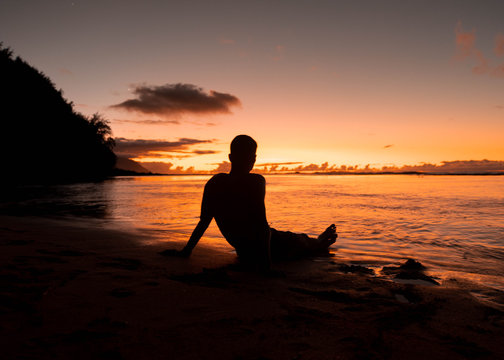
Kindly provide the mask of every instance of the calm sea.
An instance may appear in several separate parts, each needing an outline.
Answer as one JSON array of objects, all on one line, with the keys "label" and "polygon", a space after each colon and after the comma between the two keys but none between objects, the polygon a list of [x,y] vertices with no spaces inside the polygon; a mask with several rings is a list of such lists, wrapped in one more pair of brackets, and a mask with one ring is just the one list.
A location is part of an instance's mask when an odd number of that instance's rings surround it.
[{"label": "calm sea", "polygon": [[[333,222],[337,225],[339,237],[333,248],[336,261],[359,263],[378,269],[387,264],[399,264],[407,258],[415,258],[428,267],[430,274],[438,277],[442,282],[454,278],[504,290],[504,176],[421,176],[409,175],[331,176],[309,175],[267,176],[266,204],[268,221],[275,229],[302,232],[316,236]],[[46,187],[26,187],[18,189],[0,204],[0,213],[14,215],[54,216],[72,221],[90,221],[91,226],[112,226],[143,231],[148,236],[140,237],[138,241],[178,241],[187,239],[198,220],[202,191],[208,176],[155,176],[149,177],[120,177],[103,182]],[[202,241],[205,245],[217,247],[223,251],[231,251],[213,222]]]}]

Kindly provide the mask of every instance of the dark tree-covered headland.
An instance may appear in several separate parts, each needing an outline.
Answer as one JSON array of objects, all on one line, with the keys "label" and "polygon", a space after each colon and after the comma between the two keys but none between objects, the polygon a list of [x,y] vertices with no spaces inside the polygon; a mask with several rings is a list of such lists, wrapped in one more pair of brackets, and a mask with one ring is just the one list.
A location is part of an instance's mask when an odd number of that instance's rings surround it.
[{"label": "dark tree-covered headland", "polygon": [[0,147],[2,159],[2,182],[17,183],[46,183],[97,180],[102,179],[111,174],[117,159],[113,151],[114,142],[108,122],[97,114],[87,117],[75,111],[72,103],[66,100],[48,77],[18,57],[14,58],[10,49],[2,47],[0,42],[0,108],[1,128]]}]

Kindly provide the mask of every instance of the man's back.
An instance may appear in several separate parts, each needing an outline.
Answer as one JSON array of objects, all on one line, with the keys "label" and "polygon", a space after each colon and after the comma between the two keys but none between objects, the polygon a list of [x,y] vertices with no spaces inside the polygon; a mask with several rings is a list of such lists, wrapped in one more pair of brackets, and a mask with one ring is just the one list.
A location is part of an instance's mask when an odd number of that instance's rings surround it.
[{"label": "man's back", "polygon": [[214,217],[220,230],[229,243],[236,248],[253,246],[254,242],[261,241],[262,237],[269,236],[269,227],[266,218],[264,201],[265,193],[265,180],[263,176],[257,174],[243,173],[235,174],[232,173],[228,174],[218,174],[214,176],[207,182],[203,196],[201,218]]}]

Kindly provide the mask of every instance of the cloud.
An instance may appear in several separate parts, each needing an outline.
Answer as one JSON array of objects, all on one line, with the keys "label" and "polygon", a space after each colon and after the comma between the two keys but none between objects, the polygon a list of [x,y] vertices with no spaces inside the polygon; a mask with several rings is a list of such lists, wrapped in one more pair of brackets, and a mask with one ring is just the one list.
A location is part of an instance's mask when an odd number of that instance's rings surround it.
[{"label": "cloud", "polygon": [[492,75],[496,77],[500,77],[504,78],[504,63],[502,63],[494,69],[493,68]]},{"label": "cloud", "polygon": [[[309,171],[324,172],[337,170],[339,168],[335,165],[329,166],[328,161],[324,163],[319,165],[315,164],[311,164],[304,166],[299,166],[295,168],[295,171]],[[348,166],[353,169],[354,167],[352,166]]]},{"label": "cloud", "polygon": [[208,94],[203,89],[191,84],[179,84],[167,84],[160,86],[136,86],[133,91],[136,97],[110,107],[114,108],[123,109],[129,111],[134,111],[147,114],[155,114],[165,116],[174,116],[186,114],[201,114],[230,113],[230,107],[242,105],[240,101],[236,96],[211,90]]},{"label": "cloud", "polygon": [[462,26],[462,22],[458,20],[455,30],[455,34],[456,38],[455,39],[457,50],[457,58],[463,59],[472,55],[473,53],[476,37],[474,28],[471,32],[464,32]]},{"label": "cloud", "polygon": [[150,159],[154,158],[165,159],[177,159],[179,160],[189,158],[193,156],[189,155],[181,155],[176,153],[162,152],[146,152],[141,154],[127,153],[120,153],[121,156],[132,159],[134,158],[138,160],[141,159],[149,158]]},{"label": "cloud", "polygon": [[444,161],[439,165],[426,163],[419,165],[406,165],[399,168],[395,167],[384,167],[383,170],[400,171],[414,171],[436,173],[451,173],[455,174],[476,173],[485,173],[498,172],[504,173],[504,161],[494,161],[485,159],[483,160],[466,160]]},{"label": "cloud", "polygon": [[185,169],[181,166],[176,166],[170,162],[167,163],[163,162],[140,162],[141,165],[148,170],[153,173],[162,174],[194,174],[205,173],[196,171],[193,165]]},{"label": "cloud", "polygon": [[483,74],[487,73],[490,67],[488,61],[479,50],[474,50],[474,54],[478,62],[478,65],[474,66],[472,70],[474,74]]},{"label": "cloud", "polygon": [[237,42],[235,40],[228,38],[223,38],[219,39],[219,41],[220,44],[229,45],[233,45]]},{"label": "cloud", "polygon": [[504,56],[504,34],[500,34],[500,33],[496,35],[495,39],[495,43],[494,52],[496,56]]},{"label": "cloud", "polygon": [[220,153],[220,151],[210,150],[194,150],[190,152],[198,155],[215,154]]},{"label": "cloud", "polygon": [[[504,63],[503,63],[496,67],[492,65],[490,60],[478,49],[475,46],[476,37],[474,28],[470,33],[463,30],[461,21],[458,22],[455,28],[455,34],[456,52],[455,59],[462,60],[469,58],[476,61],[476,65],[472,68],[472,73],[479,75],[488,74],[495,77],[500,77],[504,78]],[[494,51],[495,55],[500,56],[504,55],[504,35],[499,33],[495,38],[495,44]]]},{"label": "cloud", "polygon": [[209,164],[217,166],[211,170],[197,170],[192,166],[184,169],[182,166],[176,166],[171,162],[143,162],[138,162],[144,167],[153,173],[166,174],[206,174],[227,173],[231,170],[231,166],[230,162],[224,161],[220,163]]},{"label": "cloud", "polygon": [[169,153],[178,152],[187,152],[191,146],[208,143],[212,143],[212,140],[204,140],[185,138],[181,138],[177,141],[152,140],[138,139],[128,139],[119,137],[115,139],[116,144],[115,151],[117,153],[129,157],[139,157],[143,156],[156,157],[169,157],[169,155],[158,154],[161,152],[165,152]]},{"label": "cloud", "polygon": [[181,123],[177,120],[131,120],[115,119],[114,122],[117,123],[129,123],[147,125],[168,125],[179,124]]},{"label": "cloud", "polygon": [[[158,119],[157,120],[151,119],[144,119],[146,120],[140,119],[135,120],[125,119],[114,119],[113,122],[116,123],[132,124],[147,125],[161,126],[168,125],[179,125],[182,123],[178,120],[172,119],[166,119],[162,120]],[[190,121],[185,122],[191,124],[198,126],[209,127],[217,126],[217,123],[212,122]]]},{"label": "cloud", "polygon": [[283,59],[284,58],[285,50],[285,46],[283,45],[276,45],[275,48],[275,55],[273,56],[273,60],[275,61],[279,61]]},{"label": "cloud", "polygon": [[290,165],[298,165],[303,163],[301,162],[273,162],[269,163],[265,163],[257,164],[255,166],[259,167],[270,166]]},{"label": "cloud", "polygon": [[[416,172],[428,174],[504,174],[504,161],[495,161],[494,160],[468,160],[444,161],[439,164],[422,163],[418,165],[405,165],[400,167],[392,165],[384,166],[380,168],[373,167],[369,164],[364,167],[360,167],[357,165],[330,165],[326,162],[322,164],[317,164],[299,165],[295,167],[279,166],[281,164],[292,165],[301,163],[297,162],[275,163],[258,164],[253,171],[257,173],[269,174],[274,173],[298,173],[347,174],[373,174],[386,172],[391,173]],[[231,163],[227,161],[210,164],[216,166],[211,170],[197,170],[193,167],[184,168],[181,166],[176,166],[171,162],[142,162],[138,163],[153,173],[170,174],[205,174],[228,173],[231,168]]]},{"label": "cloud", "polygon": [[223,162],[217,164],[213,164],[218,166],[210,172],[217,173],[226,173],[230,171],[231,169],[231,163],[227,161],[223,161]]},{"label": "cloud", "polygon": [[293,165],[299,165],[303,163],[301,162],[272,162],[268,163],[255,164],[256,171],[263,173],[272,173],[285,172],[291,170],[286,166]]},{"label": "cloud", "polygon": [[438,174],[466,174],[483,173],[504,174],[504,161],[482,160],[459,160],[455,161],[444,161],[438,164],[423,163],[419,165],[405,165],[400,167],[392,165],[384,166],[380,168],[372,167],[368,164],[364,168],[357,165],[330,165],[326,162],[322,164],[315,164],[301,165],[294,167],[279,167],[274,165],[269,168],[265,167],[261,168],[264,164],[260,164],[255,171],[262,173],[292,173],[296,172],[303,173],[325,173],[332,174],[365,173],[372,173],[390,172],[394,173],[409,172],[416,172]]},{"label": "cloud", "polygon": [[73,75],[73,72],[68,69],[64,68],[59,68],[58,70],[61,74],[66,75]]},{"label": "cloud", "polygon": [[476,35],[475,34],[475,28],[470,32],[466,32],[463,30],[461,21],[458,21],[455,30],[455,39],[457,51],[456,58],[460,60],[463,60],[467,58],[471,58],[476,59],[477,65],[473,67],[472,72],[479,75],[484,74],[488,72],[490,67],[489,62],[485,57],[481,51],[475,48]]}]

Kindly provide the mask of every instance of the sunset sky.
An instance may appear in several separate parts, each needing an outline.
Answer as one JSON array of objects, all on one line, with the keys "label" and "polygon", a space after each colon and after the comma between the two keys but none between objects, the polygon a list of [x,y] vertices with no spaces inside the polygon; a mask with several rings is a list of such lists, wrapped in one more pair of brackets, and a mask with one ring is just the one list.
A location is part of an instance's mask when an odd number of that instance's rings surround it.
[{"label": "sunset sky", "polygon": [[237,134],[249,134],[259,142],[258,163],[301,163],[288,166],[315,164],[374,166],[414,164],[461,160],[504,160],[504,1],[334,1],[54,1],[3,0],[0,4],[0,41],[29,63],[49,76],[80,113],[88,115],[98,112],[110,121],[119,153],[141,161],[165,161],[177,166],[208,170],[227,159],[229,142]]}]

